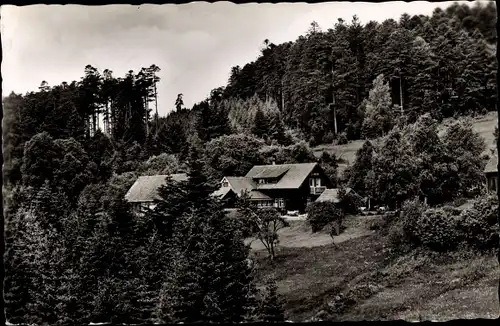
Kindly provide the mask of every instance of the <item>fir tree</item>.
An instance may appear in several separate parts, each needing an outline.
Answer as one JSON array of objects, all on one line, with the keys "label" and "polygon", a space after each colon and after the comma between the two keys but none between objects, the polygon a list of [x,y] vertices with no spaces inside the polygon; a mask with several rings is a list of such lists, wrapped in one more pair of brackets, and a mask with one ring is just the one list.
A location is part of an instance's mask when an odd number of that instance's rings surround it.
[{"label": "fir tree", "polygon": [[174,225],[174,231],[169,259],[171,263],[160,301],[158,315],[162,320],[172,322],[239,322],[244,320],[252,306],[253,293],[255,289],[252,271],[247,264],[248,250],[239,231],[235,228],[235,224],[229,220],[220,203],[209,195],[214,191],[203,172],[203,162],[200,158],[197,138],[193,139],[189,157],[189,179],[183,186],[187,191],[183,200],[187,207],[186,212],[178,217]]},{"label": "fir tree", "polygon": [[269,277],[266,281],[266,286],[259,307],[259,315],[258,320],[265,322],[285,322],[285,313],[283,304],[283,300],[281,296],[278,292],[278,288],[276,282],[274,278]]},{"label": "fir tree", "polygon": [[254,120],[254,124],[252,129],[252,133],[258,137],[264,139],[268,136],[269,136],[269,131],[270,129],[269,122],[266,116],[263,111],[259,108],[258,108],[255,115]]}]

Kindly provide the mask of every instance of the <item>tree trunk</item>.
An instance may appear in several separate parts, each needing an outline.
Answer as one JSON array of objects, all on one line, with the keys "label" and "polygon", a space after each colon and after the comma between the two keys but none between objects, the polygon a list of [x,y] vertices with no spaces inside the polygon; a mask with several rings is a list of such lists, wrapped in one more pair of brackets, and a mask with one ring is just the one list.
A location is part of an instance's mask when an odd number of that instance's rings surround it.
[{"label": "tree trunk", "polygon": [[98,112],[96,108],[93,108],[92,117],[92,125],[93,133],[91,134],[95,134],[95,133],[97,129],[97,116]]},{"label": "tree trunk", "polygon": [[146,136],[149,137],[149,126],[148,121],[149,123],[148,114],[148,103],[147,98],[144,99],[145,115],[145,124],[146,132]]},{"label": "tree trunk", "polygon": [[274,243],[270,243],[269,247],[270,251],[270,257],[271,261],[274,261],[275,257]]},{"label": "tree trunk", "polygon": [[281,81],[281,108],[282,112],[284,112],[285,106],[284,98],[284,94],[283,79]]},{"label": "tree trunk", "polygon": [[335,135],[337,135],[338,131],[337,126],[337,122],[336,109],[335,104],[333,104],[334,118],[334,127]]},{"label": "tree trunk", "polygon": [[400,100],[401,108],[401,112],[402,116],[404,114],[403,103],[403,99],[402,82],[402,78],[401,76],[399,77],[400,83]]},{"label": "tree trunk", "polygon": [[[497,250],[497,260],[500,267],[500,244]],[[498,223],[500,227],[500,207],[499,205],[497,214],[498,222]],[[498,137],[497,142],[497,154],[498,154],[500,147],[500,137]],[[498,287],[498,297],[500,303],[500,278],[499,276]],[[500,190],[497,186],[496,192],[497,190],[497,196],[500,201]],[[497,164],[497,169],[499,169],[500,171],[500,159]],[[499,130],[500,128],[500,121],[497,121],[497,126]],[[498,108],[498,104],[497,106],[496,104],[497,113],[500,113],[500,111]],[[497,96],[497,104],[499,100]],[[498,241],[500,242],[500,235]]]}]

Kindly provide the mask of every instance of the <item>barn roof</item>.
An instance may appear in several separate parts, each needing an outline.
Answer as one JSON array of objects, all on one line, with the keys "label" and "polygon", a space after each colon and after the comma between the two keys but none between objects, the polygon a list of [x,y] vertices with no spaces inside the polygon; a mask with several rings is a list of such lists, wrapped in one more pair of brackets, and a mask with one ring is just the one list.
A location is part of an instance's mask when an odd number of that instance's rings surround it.
[{"label": "barn roof", "polygon": [[[158,198],[158,190],[162,185],[166,184],[166,178],[170,175],[154,175],[152,176],[140,176],[135,182],[125,195],[125,199],[129,202],[151,202]],[[172,179],[178,182],[187,180],[188,178],[187,174],[183,173],[178,174],[171,174]]]},{"label": "barn roof", "polygon": [[284,171],[284,174],[278,182],[273,184],[258,184],[256,189],[296,189],[300,187],[308,176],[317,165],[317,163],[302,163],[300,164],[265,165],[261,165],[255,166],[247,173],[246,177],[254,179],[257,178],[262,178],[262,175],[274,175],[279,172]]},{"label": "barn roof", "polygon": [[[333,189],[325,189],[323,193],[316,199],[316,202],[327,202],[340,203],[339,192],[340,188],[335,188]],[[352,189],[347,187],[346,190],[346,194],[348,194],[352,192],[355,193]]]},{"label": "barn roof", "polygon": [[486,165],[484,171],[484,173],[494,173],[498,172],[498,154],[497,156],[496,154],[492,156]]}]

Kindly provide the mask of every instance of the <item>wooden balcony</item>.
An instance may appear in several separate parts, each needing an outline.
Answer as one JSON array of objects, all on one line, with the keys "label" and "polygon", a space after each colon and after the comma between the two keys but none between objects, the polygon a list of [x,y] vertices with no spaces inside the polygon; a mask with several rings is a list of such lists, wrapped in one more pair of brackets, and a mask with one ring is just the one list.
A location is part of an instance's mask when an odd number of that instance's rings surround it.
[{"label": "wooden balcony", "polygon": [[323,193],[326,189],[326,187],[324,186],[319,186],[317,187],[310,187],[310,194],[315,195],[319,195]]}]

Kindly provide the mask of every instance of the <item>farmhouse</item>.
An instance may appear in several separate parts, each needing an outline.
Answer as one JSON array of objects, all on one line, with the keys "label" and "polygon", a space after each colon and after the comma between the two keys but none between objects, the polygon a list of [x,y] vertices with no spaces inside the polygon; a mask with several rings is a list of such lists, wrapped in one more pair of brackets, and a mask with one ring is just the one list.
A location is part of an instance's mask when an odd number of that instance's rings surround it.
[{"label": "farmhouse", "polygon": [[275,207],[281,210],[292,210],[304,211],[307,204],[315,200],[328,188],[333,185],[318,163],[300,163],[302,164],[262,165],[255,166],[243,177],[226,176],[221,181],[221,188],[212,194],[224,200],[226,208],[234,208],[235,203],[237,198],[241,196],[246,191],[250,200],[256,202],[258,207]]},{"label": "farmhouse", "polygon": [[[162,185],[166,184],[166,178],[170,175],[154,175],[152,176],[140,176],[128,191],[124,198],[132,204],[133,210],[137,213],[142,213],[146,209],[153,209],[155,206],[154,202],[158,197],[158,190]],[[179,174],[170,174],[172,179],[179,182],[187,180],[188,176],[184,172]]]},{"label": "farmhouse", "polygon": [[498,155],[494,154],[491,158],[486,165],[484,172],[486,178],[488,191],[492,191],[493,192],[497,191],[498,187]]}]

